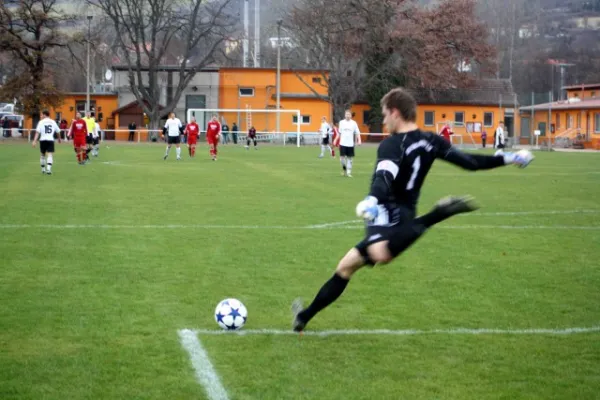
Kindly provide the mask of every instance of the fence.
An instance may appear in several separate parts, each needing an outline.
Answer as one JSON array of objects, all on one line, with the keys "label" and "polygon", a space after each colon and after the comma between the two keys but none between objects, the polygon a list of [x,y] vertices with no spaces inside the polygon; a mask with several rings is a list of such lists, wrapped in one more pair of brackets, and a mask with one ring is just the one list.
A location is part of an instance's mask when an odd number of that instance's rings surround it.
[{"label": "fence", "polygon": [[[320,133],[316,132],[302,132],[299,139],[296,132],[284,132],[280,133],[268,132],[257,132],[256,138],[258,142],[286,145],[296,145],[300,146],[315,145],[320,145],[321,141]],[[101,140],[106,142],[137,143],[142,143],[165,142],[161,130],[136,130],[130,137],[130,130],[105,130],[101,131]],[[35,130],[29,129],[17,129],[15,128],[10,130],[10,136],[5,135],[6,132],[2,132],[2,138],[9,137],[26,140],[31,143],[35,135]],[[482,147],[481,145],[472,143],[471,139],[460,134],[455,134],[450,137],[453,145],[459,148],[469,149]],[[245,144],[248,136],[247,132],[231,132],[231,131],[221,137],[221,143],[232,143]],[[365,133],[360,135],[363,143],[378,143],[390,135],[386,133]],[[512,147],[519,142],[513,138],[508,138],[505,146]],[[206,142],[206,131],[201,131],[199,138],[200,142]],[[61,139],[69,141],[65,137],[66,131],[61,131]],[[493,140],[489,140],[489,148],[493,147]],[[186,143],[184,135],[182,143]]]}]

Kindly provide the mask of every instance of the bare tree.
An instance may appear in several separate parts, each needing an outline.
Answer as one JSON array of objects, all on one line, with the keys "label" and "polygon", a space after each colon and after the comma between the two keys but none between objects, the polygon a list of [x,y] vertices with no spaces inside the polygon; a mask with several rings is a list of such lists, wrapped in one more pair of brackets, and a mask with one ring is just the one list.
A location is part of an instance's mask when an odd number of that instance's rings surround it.
[{"label": "bare tree", "polygon": [[[140,106],[149,117],[151,127],[156,128],[161,117],[174,109],[184,90],[198,71],[212,62],[219,47],[227,37],[234,21],[228,10],[229,0],[88,0],[89,4],[98,8],[106,15],[116,34],[116,40],[123,60],[128,68],[129,85]],[[160,102],[159,69],[168,59],[178,66],[177,81],[171,101],[162,108]],[[179,49],[175,57],[169,57],[169,51],[174,48]]]},{"label": "bare tree", "polygon": [[75,22],[75,16],[63,14],[57,5],[57,0],[6,0],[0,3],[0,52],[10,54],[15,64],[15,72],[0,89],[0,97],[17,98],[24,113],[32,115],[34,122],[38,120],[41,107],[58,105],[61,101],[61,93],[55,86],[51,75],[48,66],[56,57],[57,50],[67,48],[72,39],[65,35],[61,30],[64,26]]}]

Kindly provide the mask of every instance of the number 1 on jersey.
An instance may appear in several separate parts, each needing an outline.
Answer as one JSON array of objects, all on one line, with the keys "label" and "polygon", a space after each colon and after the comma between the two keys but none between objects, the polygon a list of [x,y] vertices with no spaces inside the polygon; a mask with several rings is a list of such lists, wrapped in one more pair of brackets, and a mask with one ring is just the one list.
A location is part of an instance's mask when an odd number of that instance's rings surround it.
[{"label": "number 1 on jersey", "polygon": [[406,190],[410,190],[413,189],[415,181],[419,171],[420,167],[420,156],[417,156],[414,161],[412,165],[413,172],[412,173],[409,181],[407,185]]}]

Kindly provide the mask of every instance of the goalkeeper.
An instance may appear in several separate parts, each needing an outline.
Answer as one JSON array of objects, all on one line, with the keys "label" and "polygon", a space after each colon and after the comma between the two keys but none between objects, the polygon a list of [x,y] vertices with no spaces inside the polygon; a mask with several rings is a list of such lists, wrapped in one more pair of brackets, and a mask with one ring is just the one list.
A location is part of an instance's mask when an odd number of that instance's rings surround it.
[{"label": "goalkeeper", "polygon": [[303,308],[299,298],[291,304],[294,315],[293,326],[294,331],[302,331],[313,317],[336,300],[343,292],[354,273],[366,265],[387,264],[407,249],[432,226],[457,214],[471,212],[478,208],[471,197],[450,197],[440,200],[429,213],[416,218],[416,208],[422,185],[435,159],[440,158],[464,169],[473,171],[491,169],[511,164],[525,167],[534,159],[530,152],[507,153],[497,152],[495,156],[475,155],[460,152],[440,136],[432,133],[420,131],[416,123],[417,104],[414,98],[405,90],[397,88],[385,95],[381,101],[384,123],[391,135],[379,144],[369,196],[357,204],[356,214],[366,221],[366,237],[341,259],[333,276],[322,287],[308,308]]}]

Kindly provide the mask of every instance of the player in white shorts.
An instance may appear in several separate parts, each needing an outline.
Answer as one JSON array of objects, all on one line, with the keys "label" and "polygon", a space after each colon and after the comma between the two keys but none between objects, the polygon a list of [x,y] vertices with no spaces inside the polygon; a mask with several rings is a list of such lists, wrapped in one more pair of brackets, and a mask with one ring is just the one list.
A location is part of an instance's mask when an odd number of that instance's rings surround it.
[{"label": "player in white shorts", "polygon": [[52,175],[53,155],[55,148],[55,136],[60,144],[60,129],[54,120],[49,118],[50,114],[49,111],[44,110],[41,115],[41,119],[37,126],[35,136],[31,146],[36,147],[39,138],[40,148],[40,163],[43,174]]}]

